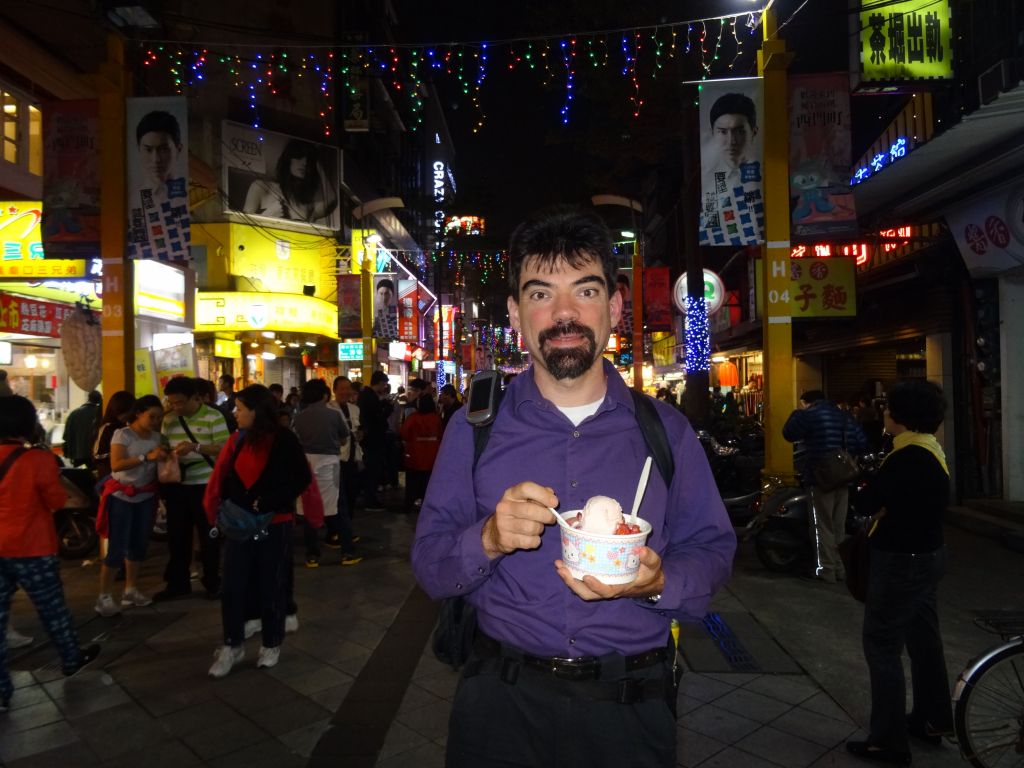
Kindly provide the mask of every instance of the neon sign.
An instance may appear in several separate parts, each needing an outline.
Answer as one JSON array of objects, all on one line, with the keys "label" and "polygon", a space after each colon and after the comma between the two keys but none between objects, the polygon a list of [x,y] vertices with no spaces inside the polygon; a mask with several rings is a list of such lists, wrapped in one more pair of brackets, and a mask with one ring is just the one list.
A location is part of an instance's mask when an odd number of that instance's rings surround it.
[{"label": "neon sign", "polygon": [[[862,266],[868,263],[871,256],[872,244],[868,242],[835,244],[827,243],[801,244],[794,245],[791,250],[791,259],[807,258],[850,257],[855,259],[856,266]],[[910,225],[878,231],[883,253],[889,253],[901,247],[909,244],[912,229]]]},{"label": "neon sign", "polygon": [[876,173],[891,165],[901,158],[905,157],[909,150],[909,145],[905,137],[899,137],[890,147],[888,153],[880,152],[871,157],[868,164],[857,169],[853,174],[849,185],[853,186],[860,183]]}]

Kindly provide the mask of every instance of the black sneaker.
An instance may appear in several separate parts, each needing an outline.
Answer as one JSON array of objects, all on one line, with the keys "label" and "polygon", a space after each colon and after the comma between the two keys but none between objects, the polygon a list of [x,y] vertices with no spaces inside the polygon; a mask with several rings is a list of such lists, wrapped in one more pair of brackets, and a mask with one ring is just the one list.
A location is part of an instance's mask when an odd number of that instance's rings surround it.
[{"label": "black sneaker", "polygon": [[64,677],[70,677],[79,673],[95,660],[99,656],[101,648],[99,644],[95,643],[80,649],[80,660],[76,667],[63,669]]},{"label": "black sneaker", "polygon": [[339,534],[334,533],[327,536],[324,542],[325,546],[332,549],[341,549],[341,538]]}]

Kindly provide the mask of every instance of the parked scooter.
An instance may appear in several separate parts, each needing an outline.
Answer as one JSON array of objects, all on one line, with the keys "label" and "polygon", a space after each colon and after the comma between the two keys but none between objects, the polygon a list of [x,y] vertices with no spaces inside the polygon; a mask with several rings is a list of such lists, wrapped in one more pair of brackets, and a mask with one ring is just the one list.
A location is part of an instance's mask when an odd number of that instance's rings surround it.
[{"label": "parked scooter", "polygon": [[98,503],[98,499],[95,492],[95,478],[91,470],[83,467],[71,467],[61,466],[60,471],[60,482],[67,495],[67,500],[62,508],[54,512],[54,519],[57,535],[59,556],[64,559],[81,559],[90,554],[98,543],[98,536],[95,525]]},{"label": "parked scooter", "polygon": [[706,430],[699,430],[697,434],[707,457],[719,492],[734,527],[741,527],[747,524],[757,511],[753,504],[761,493],[761,483],[760,476],[764,463],[763,447],[760,452],[746,453],[733,439],[723,443]]}]

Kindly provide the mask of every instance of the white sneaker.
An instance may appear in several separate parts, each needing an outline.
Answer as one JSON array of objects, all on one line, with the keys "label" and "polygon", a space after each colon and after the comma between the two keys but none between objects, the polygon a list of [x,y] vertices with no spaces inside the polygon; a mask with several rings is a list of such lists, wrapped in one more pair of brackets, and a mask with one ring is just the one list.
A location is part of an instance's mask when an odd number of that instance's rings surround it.
[{"label": "white sneaker", "polygon": [[297,631],[299,627],[299,623],[297,614],[291,614],[286,616],[285,620],[284,627],[286,633],[293,633]]},{"label": "white sneaker", "polygon": [[269,668],[277,665],[280,654],[280,647],[267,648],[261,646],[258,657],[257,664],[257,668]]},{"label": "white sneaker", "polygon": [[261,619],[255,619],[253,620],[247,620],[244,625],[244,638],[248,639],[257,633],[261,632],[262,624]]},{"label": "white sneaker", "polygon": [[94,607],[95,612],[104,617],[111,617],[120,614],[121,610],[119,606],[114,601],[110,594],[100,594]]},{"label": "white sneaker", "polygon": [[225,676],[230,672],[234,665],[244,658],[244,648],[240,646],[236,648],[229,646],[223,646],[214,653],[215,660],[209,670],[209,676],[216,678],[221,678]]},{"label": "white sneaker", "polygon": [[6,632],[6,641],[8,649],[14,649],[28,646],[35,642],[33,638],[22,634],[9,626]]},{"label": "white sneaker", "polygon": [[144,607],[153,604],[153,599],[140,592],[136,587],[125,591],[121,600],[121,606],[126,608],[129,607]]}]

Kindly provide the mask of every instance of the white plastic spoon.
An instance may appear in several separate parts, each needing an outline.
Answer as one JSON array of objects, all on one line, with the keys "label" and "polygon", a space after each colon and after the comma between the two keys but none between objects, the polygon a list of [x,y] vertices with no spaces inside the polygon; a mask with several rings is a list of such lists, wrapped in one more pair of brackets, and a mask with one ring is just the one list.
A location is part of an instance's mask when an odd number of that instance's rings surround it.
[{"label": "white plastic spoon", "polygon": [[644,465],[636,492],[632,508],[630,523],[636,525],[639,507],[645,492],[652,464],[652,457],[648,456]]},{"label": "white plastic spoon", "polygon": [[554,517],[558,523],[560,525],[564,528],[571,530],[575,530],[555,509],[544,504],[534,499],[528,499],[533,503],[537,504],[548,510]]}]

